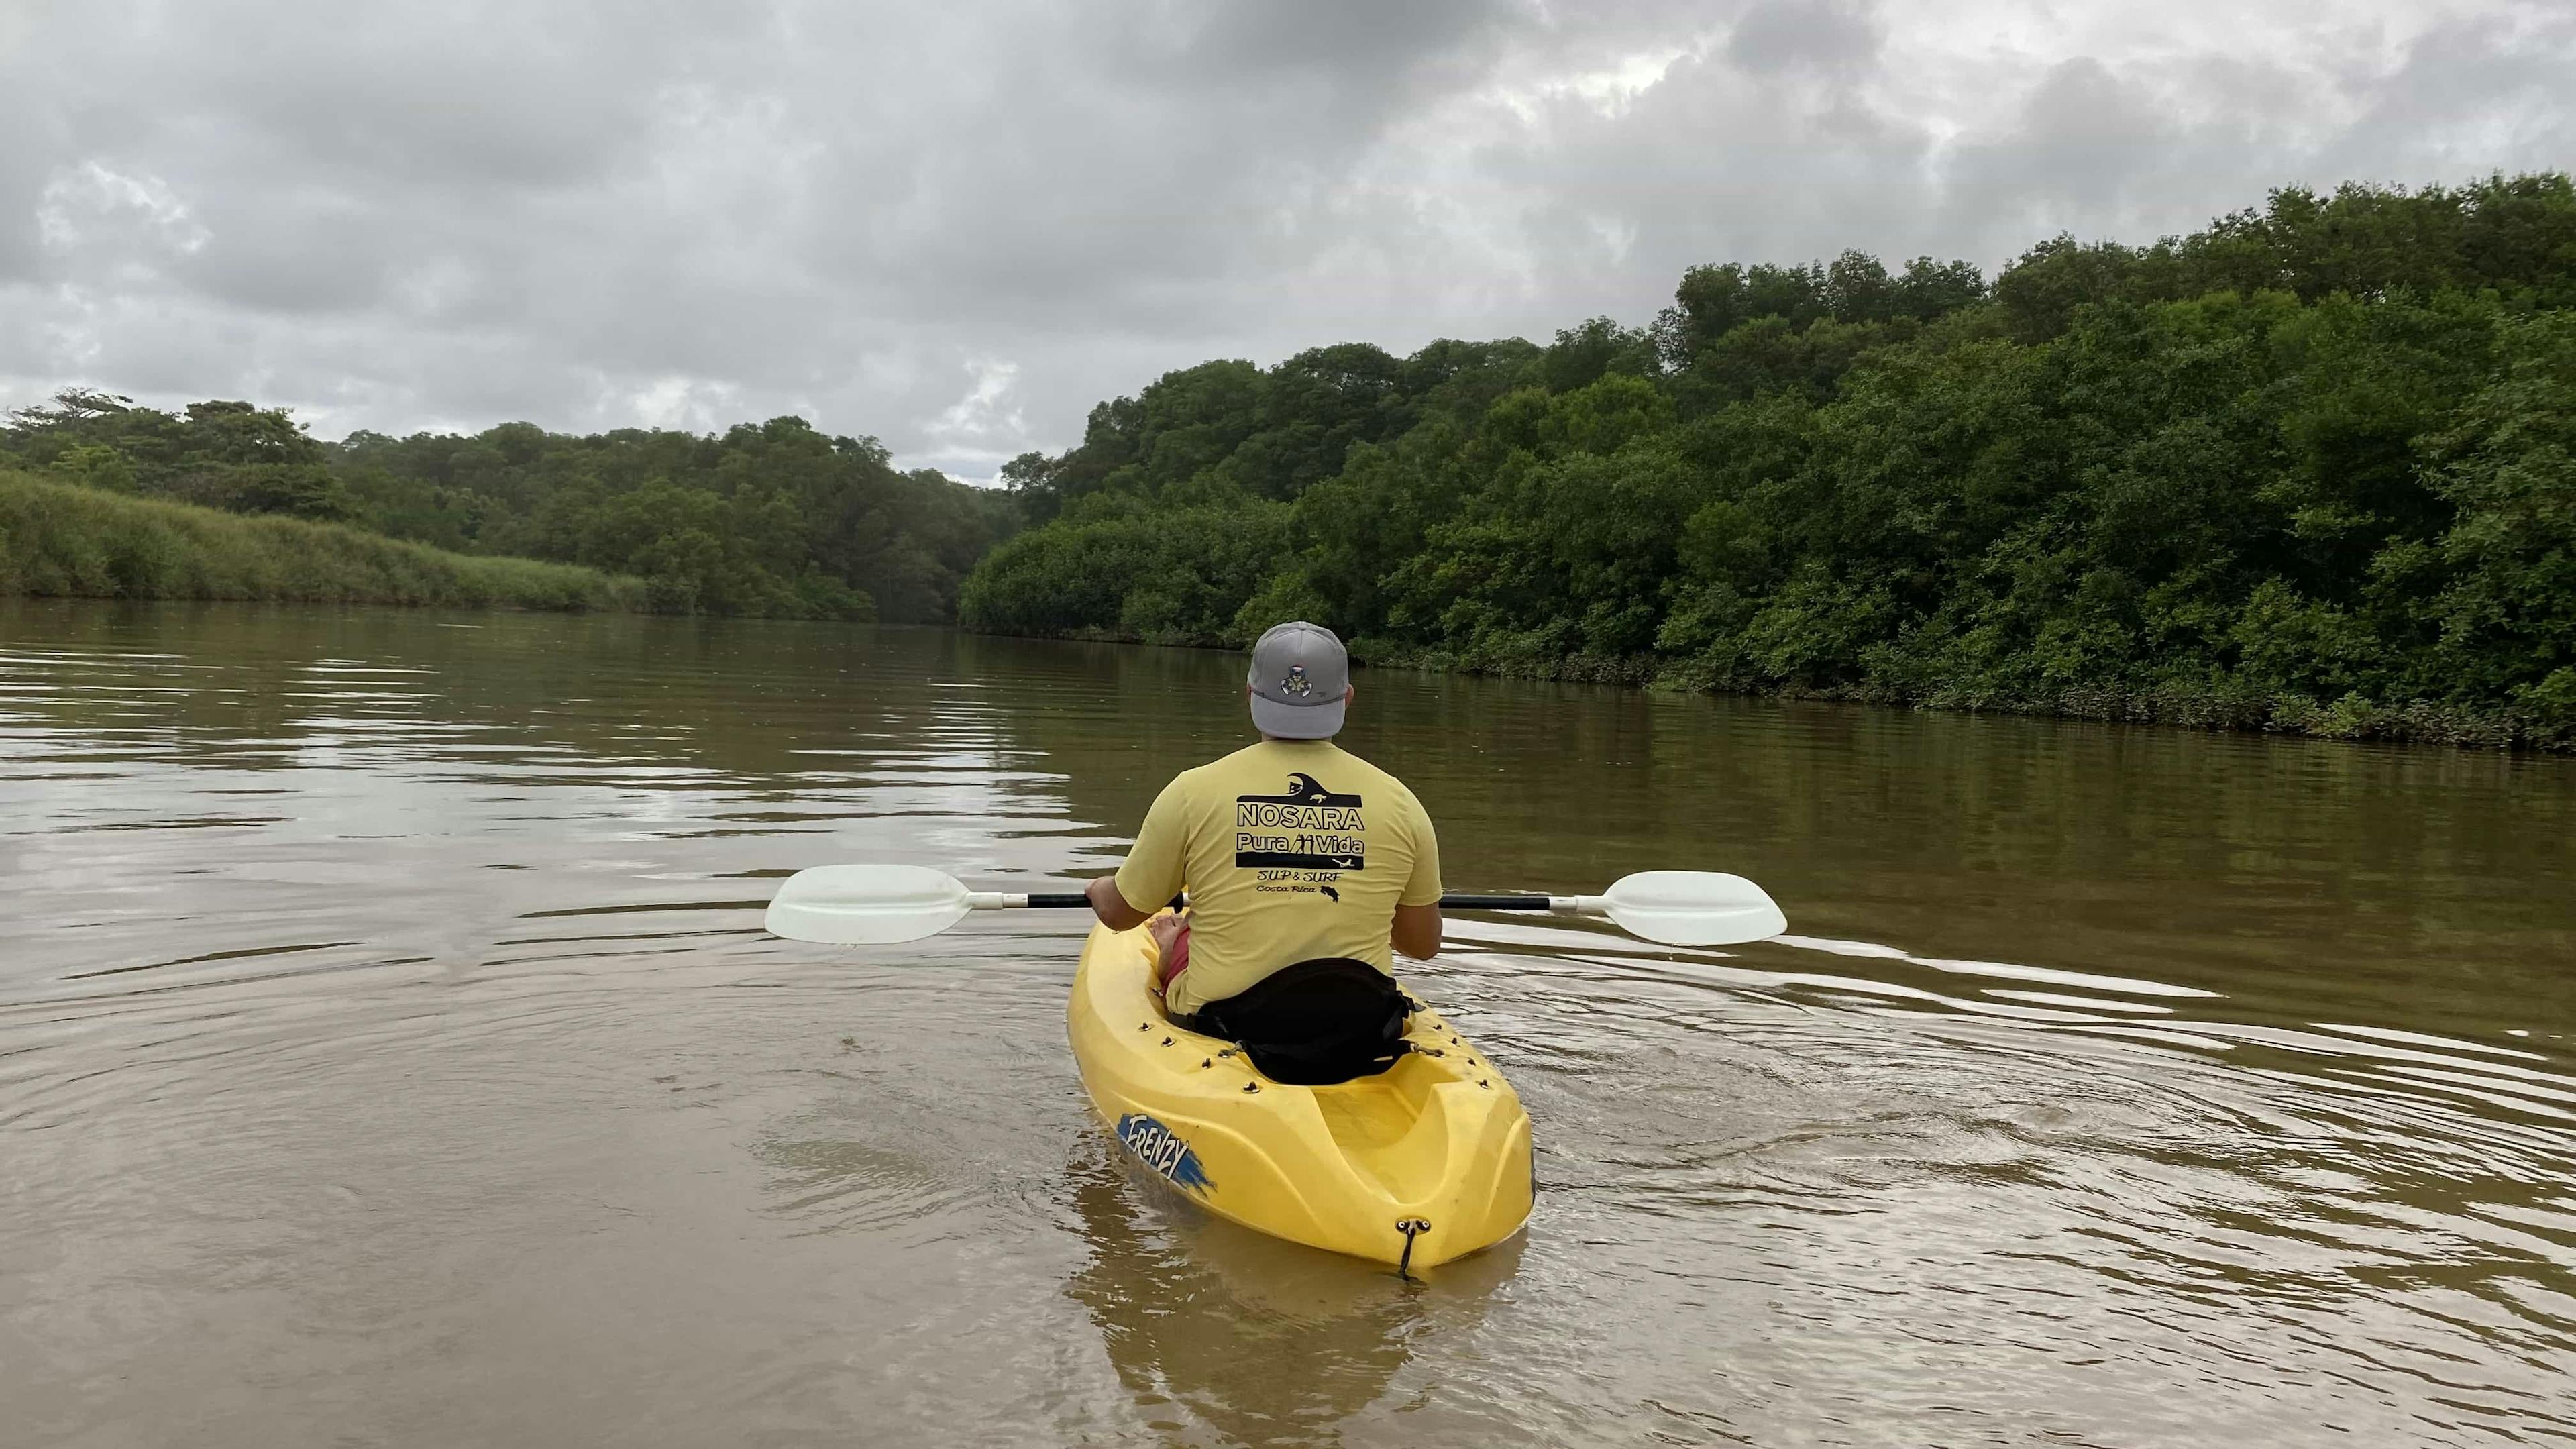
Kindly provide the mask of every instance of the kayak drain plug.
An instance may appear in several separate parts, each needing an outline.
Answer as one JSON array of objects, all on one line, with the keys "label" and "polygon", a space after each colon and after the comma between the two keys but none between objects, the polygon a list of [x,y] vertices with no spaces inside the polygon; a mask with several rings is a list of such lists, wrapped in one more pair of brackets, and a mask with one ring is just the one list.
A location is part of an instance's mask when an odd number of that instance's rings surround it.
[{"label": "kayak drain plug", "polygon": [[1410,1258],[1417,1235],[1430,1231],[1431,1225],[1427,1219],[1417,1218],[1400,1219],[1395,1228],[1405,1236],[1405,1244],[1398,1267],[1398,1277],[1408,1276]]}]

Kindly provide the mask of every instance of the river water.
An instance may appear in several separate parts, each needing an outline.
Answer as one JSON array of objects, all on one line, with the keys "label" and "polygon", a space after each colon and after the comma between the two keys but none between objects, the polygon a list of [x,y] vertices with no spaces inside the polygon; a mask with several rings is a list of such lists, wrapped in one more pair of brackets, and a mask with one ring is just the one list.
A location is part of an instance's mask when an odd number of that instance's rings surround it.
[{"label": "river water", "polygon": [[836,860],[923,861],[993,888],[1026,889],[1108,870],[1164,778],[1246,739],[1232,656],[836,626],[96,604],[0,604],[0,1440],[12,1445],[1069,1443],[2402,1445],[2576,1442],[2576,761],[1365,672],[1345,744],[1408,778],[1439,823],[1451,889],[1594,890],[1638,868],[1732,869],[1770,888],[1794,934],[1729,952],[1660,950],[1593,928],[1453,919],[1451,949],[1407,978],[1504,1065],[1535,1118],[1539,1199],[1525,1237],[1417,1283],[1207,1221],[1123,1167],[1084,1099],[1061,1026],[1079,921],[983,916],[918,946],[840,952],[764,937],[758,912],[779,876]]}]

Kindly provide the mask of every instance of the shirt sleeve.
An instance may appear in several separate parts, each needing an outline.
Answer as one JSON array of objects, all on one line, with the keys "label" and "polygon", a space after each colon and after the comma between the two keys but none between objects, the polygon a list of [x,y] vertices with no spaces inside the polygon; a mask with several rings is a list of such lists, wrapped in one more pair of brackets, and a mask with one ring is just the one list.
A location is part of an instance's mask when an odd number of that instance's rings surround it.
[{"label": "shirt sleeve", "polygon": [[1186,836],[1186,792],[1177,778],[1157,796],[1123,865],[1116,874],[1117,891],[1132,909],[1144,912],[1158,911],[1183,889]]},{"label": "shirt sleeve", "polygon": [[1436,905],[1443,893],[1438,844],[1433,824],[1417,800],[1410,800],[1416,846],[1412,872],[1399,896],[1399,903],[1406,906]]}]

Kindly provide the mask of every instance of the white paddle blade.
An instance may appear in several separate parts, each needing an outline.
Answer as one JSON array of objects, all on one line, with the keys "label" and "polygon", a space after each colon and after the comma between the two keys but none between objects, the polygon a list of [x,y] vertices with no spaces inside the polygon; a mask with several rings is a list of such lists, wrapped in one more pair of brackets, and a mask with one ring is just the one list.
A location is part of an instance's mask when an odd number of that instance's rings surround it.
[{"label": "white paddle blade", "polygon": [[1665,870],[1634,873],[1615,881],[1600,901],[1610,919],[1630,934],[1664,944],[1694,946],[1735,944],[1771,938],[1787,930],[1785,914],[1758,885],[1741,877],[1724,873]]},{"label": "white paddle blade", "polygon": [[764,926],[771,934],[798,941],[842,945],[892,944],[922,939],[947,929],[970,913],[969,893],[959,881],[936,870],[909,865],[859,864],[813,868],[797,872],[784,882],[765,913]]}]

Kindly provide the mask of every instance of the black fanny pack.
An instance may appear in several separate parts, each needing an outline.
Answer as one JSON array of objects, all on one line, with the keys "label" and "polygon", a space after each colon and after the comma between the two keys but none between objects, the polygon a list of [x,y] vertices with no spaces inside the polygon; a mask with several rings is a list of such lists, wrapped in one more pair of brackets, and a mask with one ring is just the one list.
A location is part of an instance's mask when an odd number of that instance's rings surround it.
[{"label": "black fanny pack", "polygon": [[1416,1005],[1387,974],[1364,962],[1348,958],[1318,958],[1287,966],[1239,994],[1202,1006],[1196,1015],[1197,1030],[1237,1043],[1263,1075],[1286,1085],[1328,1085],[1384,1072],[1410,1047],[1404,1038],[1407,1020]]}]

